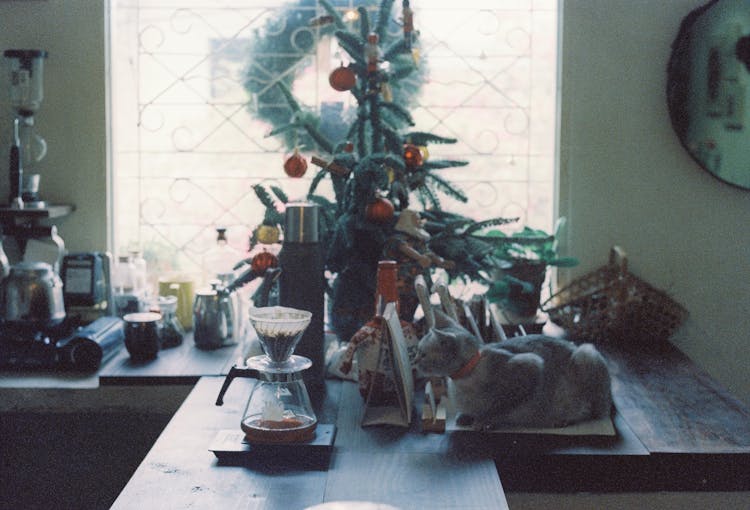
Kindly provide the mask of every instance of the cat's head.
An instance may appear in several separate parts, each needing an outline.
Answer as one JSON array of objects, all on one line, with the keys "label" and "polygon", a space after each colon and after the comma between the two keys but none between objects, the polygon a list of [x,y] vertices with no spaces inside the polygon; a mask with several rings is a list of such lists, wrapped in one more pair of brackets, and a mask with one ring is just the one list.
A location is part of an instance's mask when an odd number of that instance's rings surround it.
[{"label": "cat's head", "polygon": [[455,372],[465,365],[477,351],[481,344],[478,339],[454,320],[439,310],[435,310],[435,326],[428,331],[419,342],[415,362],[416,366],[423,375],[447,376]]}]

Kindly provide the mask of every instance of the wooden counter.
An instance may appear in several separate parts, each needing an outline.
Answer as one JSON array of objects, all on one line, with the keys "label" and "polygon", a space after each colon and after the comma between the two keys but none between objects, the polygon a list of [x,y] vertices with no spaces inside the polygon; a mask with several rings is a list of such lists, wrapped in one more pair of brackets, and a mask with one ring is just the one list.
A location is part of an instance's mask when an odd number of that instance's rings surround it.
[{"label": "wooden counter", "polygon": [[196,348],[191,332],[186,334],[182,344],[178,346],[160,350],[156,359],[143,362],[133,362],[124,348],[99,370],[99,381],[102,386],[120,385],[169,384],[194,384],[203,376],[218,376],[227,374],[229,370],[243,355],[243,348],[240,344],[229,345],[213,350],[204,350]]},{"label": "wooden counter", "polygon": [[[488,462],[496,467],[494,485],[515,492],[750,491],[750,410],[670,344],[655,352],[602,346],[613,377],[617,437],[566,437],[461,433],[423,435],[417,430],[418,419],[408,435],[389,428],[360,428],[357,421],[362,405],[353,383],[331,382],[322,415],[339,425],[332,465],[336,474],[285,472],[283,477],[268,464],[260,474],[248,468],[220,466],[208,447],[219,429],[239,429],[239,417],[248,395],[241,395],[244,380],[237,380],[230,389],[227,406],[216,408],[213,404],[222,377],[242,353],[236,345],[212,351],[199,351],[188,337],[182,346],[161,351],[155,361],[133,365],[124,349],[98,373],[99,390],[153,385],[198,384],[119,498],[121,507],[127,507],[136,495],[160,496],[164,493],[179,493],[178,501],[204,501],[190,491],[212,493],[219,503],[236,495],[277,498],[276,492],[294,483],[308,484],[338,497],[370,494],[352,489],[358,485],[356,478],[378,479],[381,487],[392,483],[397,491],[412,476],[412,484],[425,483],[425,472],[402,473],[395,479],[388,478],[386,466],[430,466],[437,473],[445,473],[445,466],[458,466],[461,473],[474,473],[461,483],[484,485]],[[0,373],[0,384],[17,387],[35,381],[33,375]],[[352,466],[361,463],[376,471],[347,476]],[[92,378],[69,376],[62,384],[90,384]],[[15,400],[32,398],[21,390],[3,390]],[[441,485],[444,475],[432,482],[442,491],[451,489]],[[468,457],[480,463],[470,468],[462,464]],[[52,383],[55,375],[44,375],[45,385]],[[185,476],[169,476],[173,468]]]},{"label": "wooden counter", "polygon": [[[427,435],[392,427],[360,427],[361,399],[355,383],[328,381],[326,398],[315,406],[320,423],[336,423],[337,430],[334,448],[328,469],[309,469],[284,460],[277,455],[247,455],[244,462],[220,462],[209,449],[219,431],[225,429],[237,430],[253,382],[245,379],[237,379],[228,391],[222,408],[214,404],[223,379],[208,377],[200,380],[113,505],[113,509],[128,509],[147,501],[173,508],[252,508],[294,510],[328,501],[371,501],[390,504],[402,509],[414,508],[500,510],[507,507],[500,480],[491,457],[480,448],[465,448],[466,444],[449,436]],[[305,455],[300,448],[300,459]]]}]

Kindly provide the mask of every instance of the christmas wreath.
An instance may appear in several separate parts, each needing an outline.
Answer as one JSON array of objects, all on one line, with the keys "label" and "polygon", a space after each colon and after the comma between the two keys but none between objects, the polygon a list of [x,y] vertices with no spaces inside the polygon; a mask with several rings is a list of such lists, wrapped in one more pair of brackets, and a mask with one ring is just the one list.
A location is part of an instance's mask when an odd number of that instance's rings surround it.
[{"label": "christmas wreath", "polygon": [[[317,0],[300,0],[280,8],[267,20],[262,28],[257,29],[250,43],[244,86],[254,99],[251,105],[251,114],[270,125],[272,134],[281,140],[287,150],[298,148],[303,151],[317,148],[316,142],[306,130],[295,128],[304,123],[311,124],[326,138],[334,140],[342,137],[347,133],[341,131],[353,113],[337,109],[335,105],[320,105],[323,110],[319,114],[303,107],[296,113],[289,105],[279,84],[290,90],[294,90],[294,83],[305,69],[310,59],[314,57],[322,39],[333,36],[340,27],[334,23],[330,15],[319,13]],[[416,72],[409,72],[407,79],[395,81],[389,86],[393,102],[397,104],[412,104],[416,99],[425,80],[426,64],[423,60]],[[355,0],[353,9],[351,0],[333,0],[328,3],[333,10],[346,12],[341,18],[347,26],[357,24],[363,8],[368,14],[378,7],[378,0]],[[332,73],[331,82],[332,87],[354,79],[353,71],[342,65]],[[384,32],[389,41],[403,29],[395,19],[388,19]],[[296,121],[294,129],[289,125],[294,115]],[[401,61],[412,58],[405,56]]]}]

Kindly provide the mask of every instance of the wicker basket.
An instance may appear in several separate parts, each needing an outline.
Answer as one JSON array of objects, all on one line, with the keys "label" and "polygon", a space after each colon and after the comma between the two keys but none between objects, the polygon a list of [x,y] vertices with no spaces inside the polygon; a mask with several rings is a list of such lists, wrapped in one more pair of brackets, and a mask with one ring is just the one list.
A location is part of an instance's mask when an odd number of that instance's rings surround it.
[{"label": "wicker basket", "polygon": [[656,289],[627,271],[627,259],[623,250],[616,246],[611,250],[608,264],[575,280],[552,296],[542,304],[542,310],[546,312],[552,321],[565,329],[572,340],[605,343],[655,344],[666,341],[687,317],[687,311],[663,291]]}]

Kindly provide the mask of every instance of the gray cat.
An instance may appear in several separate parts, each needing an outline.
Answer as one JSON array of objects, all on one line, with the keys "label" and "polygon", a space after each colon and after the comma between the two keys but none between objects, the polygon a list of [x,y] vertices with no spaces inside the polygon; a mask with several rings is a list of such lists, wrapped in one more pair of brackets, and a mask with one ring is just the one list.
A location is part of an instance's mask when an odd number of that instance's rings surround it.
[{"label": "gray cat", "polygon": [[485,344],[448,316],[436,309],[435,326],[419,342],[415,363],[419,371],[426,376],[450,376],[455,384],[459,425],[471,426],[477,430],[486,430],[505,425],[518,425],[536,427],[558,427],[610,415],[612,404],[610,376],[604,359],[592,344],[575,345],[571,342],[542,335],[530,335],[512,338],[502,342]]}]

